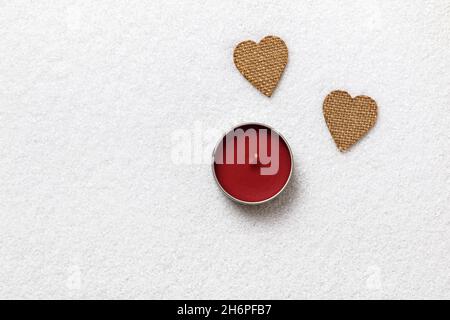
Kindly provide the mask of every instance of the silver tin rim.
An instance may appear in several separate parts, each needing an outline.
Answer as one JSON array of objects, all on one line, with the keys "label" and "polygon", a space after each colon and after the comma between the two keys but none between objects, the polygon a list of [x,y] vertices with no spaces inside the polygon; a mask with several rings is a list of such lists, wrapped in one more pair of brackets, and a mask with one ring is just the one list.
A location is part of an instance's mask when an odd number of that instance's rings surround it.
[{"label": "silver tin rim", "polygon": [[[213,151],[212,155],[212,159],[211,166],[213,175],[216,182],[219,187],[226,196],[232,200],[240,204],[249,205],[260,205],[271,201],[279,196],[286,188],[288,186],[292,176],[294,168],[294,159],[292,151],[290,146],[285,137],[280,133],[276,130],[270,126],[262,123],[256,122],[246,122],[237,125],[225,133],[225,135],[220,138]],[[223,140],[225,136],[237,128],[248,125],[258,125],[266,127],[276,134],[281,137],[284,142],[288,148],[291,160],[291,169],[288,178],[286,182],[279,192],[267,199],[261,201],[253,202],[246,201],[236,198],[227,192],[222,186],[218,180],[214,169],[215,157],[217,149]]]}]

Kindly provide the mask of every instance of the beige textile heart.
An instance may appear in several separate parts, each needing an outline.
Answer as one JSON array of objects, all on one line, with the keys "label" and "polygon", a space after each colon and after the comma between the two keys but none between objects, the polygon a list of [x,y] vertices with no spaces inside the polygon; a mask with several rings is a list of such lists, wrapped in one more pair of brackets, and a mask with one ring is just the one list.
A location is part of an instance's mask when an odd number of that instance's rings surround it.
[{"label": "beige textile heart", "polygon": [[245,41],[238,44],[234,51],[234,62],[237,68],[248,81],[261,92],[268,97],[271,97],[280,79],[288,61],[288,48],[282,39],[274,36],[267,36],[261,40],[258,44],[253,41]]},{"label": "beige textile heart", "polygon": [[360,96],[353,98],[345,91],[332,91],[326,98],[323,105],[323,111],[326,123],[331,134],[339,150],[342,152],[346,151],[363,137],[375,125],[377,118],[377,104],[372,98],[365,96]]}]

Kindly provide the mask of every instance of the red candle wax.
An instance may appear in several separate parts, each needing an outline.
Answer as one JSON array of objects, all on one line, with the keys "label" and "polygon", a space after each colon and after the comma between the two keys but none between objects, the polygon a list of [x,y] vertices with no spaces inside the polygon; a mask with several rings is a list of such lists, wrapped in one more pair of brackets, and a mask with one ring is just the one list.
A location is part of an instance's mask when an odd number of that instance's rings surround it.
[{"label": "red candle wax", "polygon": [[291,151],[285,139],[278,133],[266,125],[251,123],[238,126],[224,136],[215,148],[213,156],[213,172],[217,182],[223,191],[232,199],[244,204],[259,204],[271,200],[281,193],[289,182],[293,169],[293,159]]}]

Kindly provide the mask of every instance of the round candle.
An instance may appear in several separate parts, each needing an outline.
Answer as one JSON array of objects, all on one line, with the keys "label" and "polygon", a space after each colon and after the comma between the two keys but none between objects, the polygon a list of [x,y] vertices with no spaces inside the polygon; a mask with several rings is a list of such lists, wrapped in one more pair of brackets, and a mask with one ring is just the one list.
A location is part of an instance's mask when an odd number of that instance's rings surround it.
[{"label": "round candle", "polygon": [[265,125],[256,123],[248,123],[234,128],[220,140],[213,153],[213,173],[216,180],[223,192],[235,201],[246,204],[261,204],[274,198],[282,192],[289,182],[293,169],[293,158],[289,145],[281,135],[273,129]]}]

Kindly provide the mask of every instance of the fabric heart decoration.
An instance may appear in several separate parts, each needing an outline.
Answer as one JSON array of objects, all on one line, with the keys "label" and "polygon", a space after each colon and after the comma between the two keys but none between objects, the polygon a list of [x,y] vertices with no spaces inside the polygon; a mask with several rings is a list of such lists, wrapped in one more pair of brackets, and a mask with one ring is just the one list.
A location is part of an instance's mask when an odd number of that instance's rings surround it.
[{"label": "fabric heart decoration", "polygon": [[339,150],[342,152],[346,151],[368,133],[369,130],[375,125],[377,118],[377,104],[372,98],[365,96],[360,96],[353,98],[345,91],[332,91],[326,98],[323,105],[323,111],[325,120],[329,130]]},{"label": "fabric heart decoration", "polygon": [[234,62],[237,68],[244,77],[255,87],[267,97],[271,97],[280,79],[288,61],[288,49],[283,40],[278,37],[272,36],[267,36],[258,43],[251,41],[245,41],[238,44],[234,51]]}]

